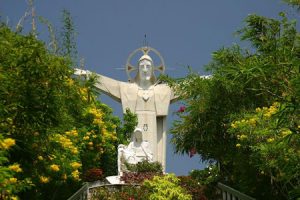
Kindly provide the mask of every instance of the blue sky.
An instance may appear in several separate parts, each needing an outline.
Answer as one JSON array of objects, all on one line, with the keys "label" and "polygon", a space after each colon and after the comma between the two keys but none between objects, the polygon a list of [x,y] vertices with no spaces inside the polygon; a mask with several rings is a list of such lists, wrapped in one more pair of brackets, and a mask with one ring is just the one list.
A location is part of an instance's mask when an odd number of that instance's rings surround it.
[{"label": "blue sky", "polygon": [[[158,50],[164,58],[167,69],[166,73],[173,77],[181,77],[187,74],[186,66],[192,66],[195,71],[204,74],[203,66],[209,63],[213,51],[240,41],[234,36],[234,32],[243,27],[243,21],[247,15],[254,13],[268,17],[277,18],[280,11],[286,11],[294,19],[295,11],[279,0],[170,0],[76,0],[35,0],[36,15],[45,17],[59,29],[61,17],[61,12],[64,8],[70,11],[78,34],[77,41],[79,57],[84,58],[87,69],[125,82],[127,78],[125,71],[115,69],[124,67],[128,56],[133,50],[142,46],[145,33],[147,36],[147,40],[150,46]],[[168,143],[167,154],[167,172],[173,172],[179,175],[185,175],[192,169],[201,169],[207,165],[201,163],[200,156],[189,157],[174,154],[172,145]],[[0,13],[2,20],[8,21],[11,26],[15,26],[20,18],[25,12],[27,8],[26,0],[0,0]],[[100,98],[114,109],[115,114],[121,116],[121,106],[103,95]],[[38,23],[39,38],[44,40],[47,36],[47,26]],[[173,113],[180,107],[179,103],[170,107],[169,128],[174,120]],[[26,27],[30,25],[29,19],[25,23]]]}]

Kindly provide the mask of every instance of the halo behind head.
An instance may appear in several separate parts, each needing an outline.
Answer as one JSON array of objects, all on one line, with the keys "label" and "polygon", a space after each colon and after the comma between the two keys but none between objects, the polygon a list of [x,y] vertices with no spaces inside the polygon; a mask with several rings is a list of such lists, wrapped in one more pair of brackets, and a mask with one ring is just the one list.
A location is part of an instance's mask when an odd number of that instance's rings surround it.
[{"label": "halo behind head", "polygon": [[[132,58],[138,53],[141,52],[143,55],[139,58],[138,63],[142,61],[143,60],[147,60],[151,62],[152,63],[153,71],[153,77],[151,78],[151,82],[154,84],[158,81],[154,72],[159,72],[160,74],[164,74],[165,69],[165,65],[163,57],[160,54],[157,50],[151,47],[147,46],[143,47],[141,47],[137,49],[134,50],[129,56],[127,60],[125,68],[126,68],[126,72],[128,77],[128,81],[132,83],[134,82],[138,83],[139,79],[138,74],[138,66],[136,66],[132,64],[131,63]],[[159,59],[160,60],[160,64],[156,66],[154,64],[153,60],[149,55],[150,52],[153,52]],[[132,76],[131,73],[133,72],[137,73],[136,74]]]}]

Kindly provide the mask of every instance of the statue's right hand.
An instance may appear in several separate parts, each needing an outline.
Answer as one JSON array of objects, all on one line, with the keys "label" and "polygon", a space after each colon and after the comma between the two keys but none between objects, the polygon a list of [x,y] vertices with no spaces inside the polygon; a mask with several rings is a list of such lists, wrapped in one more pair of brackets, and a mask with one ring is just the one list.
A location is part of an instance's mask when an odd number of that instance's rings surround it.
[{"label": "statue's right hand", "polygon": [[77,69],[79,68],[74,68],[75,72],[74,70],[74,74],[79,76],[82,75],[88,75],[86,76],[93,74],[89,71],[87,70]]},{"label": "statue's right hand", "polygon": [[118,149],[125,149],[126,146],[122,144],[119,144],[118,147]]}]

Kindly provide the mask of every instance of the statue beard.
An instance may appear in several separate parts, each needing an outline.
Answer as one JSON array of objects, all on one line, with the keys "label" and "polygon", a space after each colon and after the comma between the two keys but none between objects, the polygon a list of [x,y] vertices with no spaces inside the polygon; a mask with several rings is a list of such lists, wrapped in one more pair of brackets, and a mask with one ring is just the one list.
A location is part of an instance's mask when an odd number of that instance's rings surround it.
[{"label": "statue beard", "polygon": [[146,76],[145,79],[146,81],[150,81],[151,80],[151,76]]}]

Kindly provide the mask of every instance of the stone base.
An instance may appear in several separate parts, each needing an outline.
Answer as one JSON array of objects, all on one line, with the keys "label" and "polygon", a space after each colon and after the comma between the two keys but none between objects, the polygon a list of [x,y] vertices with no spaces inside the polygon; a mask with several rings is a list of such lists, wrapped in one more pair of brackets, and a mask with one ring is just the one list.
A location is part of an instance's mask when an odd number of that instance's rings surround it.
[{"label": "stone base", "polygon": [[125,184],[123,183],[125,182],[120,180],[120,176],[109,176],[105,178],[107,179],[106,180],[111,184]]}]

